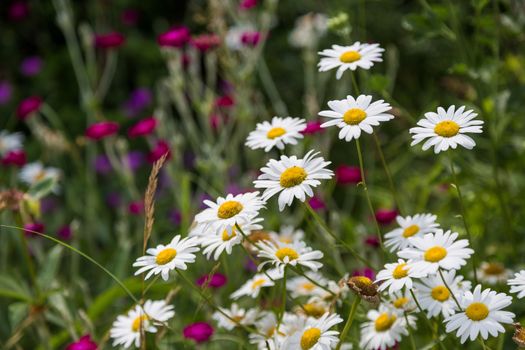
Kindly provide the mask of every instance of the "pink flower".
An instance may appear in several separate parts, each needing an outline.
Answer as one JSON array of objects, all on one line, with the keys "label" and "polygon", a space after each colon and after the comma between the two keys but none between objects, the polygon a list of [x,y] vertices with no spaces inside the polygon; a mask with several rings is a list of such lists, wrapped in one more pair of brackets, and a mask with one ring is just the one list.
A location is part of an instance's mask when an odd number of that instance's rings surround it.
[{"label": "pink flower", "polygon": [[21,101],[17,108],[16,114],[19,119],[24,120],[28,118],[34,113],[40,110],[43,100],[38,96],[31,96]]},{"label": "pink flower", "polygon": [[352,274],[353,278],[355,276],[364,276],[370,278],[371,280],[375,280],[375,273],[372,269],[367,267],[363,267],[363,268],[356,269]]},{"label": "pink flower", "polygon": [[362,179],[361,175],[360,168],[355,166],[341,165],[336,169],[336,179],[337,183],[341,185],[352,184],[358,184]]},{"label": "pink flower", "polygon": [[229,95],[225,95],[223,96],[217,97],[215,101],[215,106],[218,107],[231,107],[235,105],[235,101],[233,97]]},{"label": "pink flower", "polygon": [[25,19],[29,14],[30,11],[28,3],[25,1],[15,1],[10,4],[8,11],[9,18],[13,21],[21,21]]},{"label": "pink flower", "polygon": [[316,120],[317,121],[311,121],[307,122],[307,124],[306,128],[302,131],[300,132],[304,135],[310,135],[322,132],[323,130],[323,128],[321,128],[321,122]]},{"label": "pink flower", "polygon": [[255,31],[251,32],[244,32],[241,36],[241,42],[246,46],[250,46],[254,47],[255,46],[259,43],[261,39],[261,34],[258,32]]},{"label": "pink flower", "polygon": [[186,326],[183,330],[183,334],[185,338],[195,340],[198,344],[209,340],[212,335],[213,335],[214,331],[213,327],[209,324],[205,322],[197,322]]},{"label": "pink flower", "polygon": [[119,124],[115,122],[105,121],[101,121],[103,122],[98,122],[93,124],[88,127],[85,133],[86,137],[93,140],[99,140],[106,137],[117,133],[119,129]]},{"label": "pink flower", "polygon": [[121,15],[121,19],[122,23],[128,26],[132,26],[136,25],[140,17],[140,14],[138,10],[132,9],[126,9],[122,11]]},{"label": "pink flower", "polygon": [[218,35],[212,34],[205,34],[195,37],[191,38],[190,44],[195,47],[200,51],[205,52],[216,47],[220,45],[221,41],[220,37]]},{"label": "pink flower", "polygon": [[33,223],[28,223],[24,225],[24,232],[26,236],[37,236],[37,233],[43,233],[45,229],[45,227],[43,223],[39,222],[31,222]]},{"label": "pink flower", "polygon": [[169,30],[159,35],[157,39],[158,44],[163,47],[181,47],[185,45],[190,39],[190,30],[186,27],[177,27]]},{"label": "pink flower", "polygon": [[162,140],[159,140],[156,145],[154,149],[150,151],[150,152],[147,156],[147,161],[151,163],[155,162],[159,159],[165,154],[168,153],[168,155],[167,159],[171,159],[171,155],[169,145],[166,141]]},{"label": "pink flower", "polygon": [[26,164],[27,160],[26,154],[24,150],[12,150],[5,154],[1,161],[2,164],[7,166],[12,165],[19,167],[21,167]]},{"label": "pink flower", "polygon": [[97,350],[97,344],[93,341],[91,340],[90,335],[83,335],[79,340],[68,345],[65,350]]},{"label": "pink flower", "polygon": [[378,237],[375,235],[370,235],[366,237],[365,236],[364,243],[367,245],[373,248],[377,248],[381,245],[380,244]]},{"label": "pink flower", "polygon": [[227,282],[227,277],[224,275],[220,273],[215,273],[211,275],[211,276],[207,274],[202,276],[201,277],[197,279],[196,284],[202,288],[205,284],[209,287],[215,288],[219,288],[226,284]]},{"label": "pink flower", "polygon": [[58,237],[62,239],[63,240],[70,240],[72,237],[72,230],[70,226],[69,225],[65,225],[61,227],[60,227],[57,232]]},{"label": "pink flower", "polygon": [[141,200],[137,201],[135,201],[131,202],[128,206],[128,212],[131,214],[135,215],[139,215],[144,212],[144,202]]},{"label": "pink flower", "polygon": [[256,6],[257,4],[257,0],[242,0],[240,4],[239,3],[239,8],[242,10],[247,10],[252,8]]},{"label": "pink flower", "polygon": [[379,223],[383,225],[387,225],[393,222],[398,214],[397,210],[393,209],[378,209],[375,214],[376,219]]},{"label": "pink flower", "polygon": [[118,32],[109,32],[111,33],[100,34],[96,34],[94,40],[95,47],[105,49],[115,48],[119,47],[125,42],[125,38],[124,35]]},{"label": "pink flower", "polygon": [[139,121],[131,127],[128,131],[128,136],[132,138],[136,137],[143,136],[150,134],[153,132],[157,124],[157,120],[152,116]]},{"label": "pink flower", "polygon": [[326,206],[323,200],[319,197],[314,195],[312,198],[310,198],[308,202],[311,207],[316,211],[320,211],[326,209]]}]

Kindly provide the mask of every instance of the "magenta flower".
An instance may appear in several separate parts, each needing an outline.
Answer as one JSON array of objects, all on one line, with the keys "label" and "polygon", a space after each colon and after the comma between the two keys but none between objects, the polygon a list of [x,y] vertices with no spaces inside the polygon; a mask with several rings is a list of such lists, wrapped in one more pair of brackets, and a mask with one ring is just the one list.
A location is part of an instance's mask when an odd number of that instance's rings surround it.
[{"label": "magenta flower", "polygon": [[159,140],[154,148],[150,152],[147,156],[147,161],[151,163],[153,163],[160,159],[164,154],[168,153],[168,155],[167,159],[170,159],[171,157],[169,145],[166,141],[162,140]]},{"label": "magenta flower", "polygon": [[185,45],[190,39],[190,30],[186,27],[175,27],[159,35],[157,39],[158,44],[163,47],[181,47]]},{"label": "magenta flower", "polygon": [[314,196],[309,199],[308,202],[311,207],[316,211],[320,211],[326,209],[326,205],[323,200],[319,197],[314,195]]},{"label": "magenta flower", "polygon": [[157,120],[152,116],[141,120],[139,121],[131,127],[128,131],[128,136],[132,138],[143,136],[151,134],[154,130],[157,124]]},{"label": "magenta flower", "polygon": [[380,242],[377,236],[375,235],[370,235],[366,237],[365,236],[364,243],[367,245],[373,248],[377,248],[380,246]]},{"label": "magenta flower", "polygon": [[225,95],[223,96],[217,97],[217,99],[215,101],[215,106],[218,107],[224,108],[225,107],[231,107],[235,105],[235,101],[233,97],[229,95]]},{"label": "magenta flower", "polygon": [[70,240],[72,237],[72,230],[70,226],[69,225],[65,225],[63,226],[62,226],[58,229],[57,234],[58,237],[63,240]]},{"label": "magenta flower", "polygon": [[137,201],[134,201],[128,204],[128,212],[131,214],[135,215],[139,215],[143,213],[144,211],[144,202],[141,200]]},{"label": "magenta flower", "polygon": [[130,170],[135,171],[139,169],[144,163],[145,159],[145,155],[140,151],[130,151],[126,156],[125,161],[124,159],[125,164]]},{"label": "magenta flower", "polygon": [[98,154],[94,161],[94,167],[96,172],[100,174],[105,175],[111,172],[112,170],[112,166],[108,157],[104,154],[100,154],[99,156]]},{"label": "magenta flower", "polygon": [[204,52],[208,51],[209,50],[215,48],[220,45],[221,41],[220,37],[218,35],[212,34],[204,34],[191,38],[191,42],[190,40],[191,45],[198,49],[199,51]]},{"label": "magenta flower", "polygon": [[337,167],[335,172],[336,178],[336,182],[341,185],[354,184],[358,184],[362,179],[361,175],[360,168],[355,166],[341,165]]},{"label": "magenta flower", "polygon": [[26,236],[37,236],[37,234],[33,232],[43,233],[45,229],[45,227],[43,223],[39,222],[34,222],[30,223],[24,224],[24,232]]},{"label": "magenta flower", "polygon": [[120,17],[123,24],[127,26],[132,26],[136,25],[140,17],[140,13],[138,10],[132,9],[126,9],[124,10],[123,10]]},{"label": "magenta flower", "polygon": [[352,274],[353,278],[355,276],[363,276],[367,277],[372,280],[375,280],[375,273],[372,269],[367,267],[363,267],[363,268],[356,269]]},{"label": "magenta flower", "polygon": [[40,72],[42,68],[43,62],[41,58],[37,56],[32,56],[26,58],[22,61],[20,66],[20,70],[22,74],[29,77],[34,76],[35,76]]},{"label": "magenta flower", "polygon": [[213,334],[214,330],[212,326],[205,322],[197,322],[186,326],[183,330],[183,334],[186,339],[191,339],[198,343],[201,343],[209,340]]},{"label": "magenta flower", "polygon": [[376,219],[380,224],[384,225],[388,225],[392,223],[395,219],[398,214],[397,210],[393,209],[378,209],[375,214]]},{"label": "magenta flower", "polygon": [[321,122],[316,120],[317,121],[311,121],[307,122],[307,124],[304,130],[300,132],[304,135],[310,135],[322,132],[323,130],[323,128],[321,128]]},{"label": "magenta flower", "polygon": [[196,284],[202,288],[205,284],[209,287],[215,288],[219,288],[226,284],[227,282],[227,277],[224,275],[220,273],[215,273],[211,275],[211,276],[207,274],[202,276],[201,277],[197,279]]},{"label": "magenta flower", "polygon": [[10,100],[12,96],[12,89],[11,84],[7,81],[0,81],[0,105],[3,105],[7,104]]},{"label": "magenta flower", "polygon": [[239,8],[242,10],[247,10],[252,8],[256,6],[257,4],[257,0],[242,0],[240,4],[239,3]]},{"label": "magenta flower", "polygon": [[21,167],[26,164],[27,160],[26,154],[24,150],[12,150],[5,154],[1,160],[2,165],[8,166],[12,165],[14,166]]},{"label": "magenta flower", "polygon": [[138,88],[133,91],[128,99],[123,106],[125,113],[128,117],[134,117],[140,113],[144,109],[149,106],[152,100],[152,95],[149,89],[145,88]]},{"label": "magenta flower", "polygon": [[103,49],[108,49],[115,48],[119,47],[124,44],[125,40],[124,35],[118,32],[109,32],[111,33],[100,34],[96,34],[94,38],[94,43],[95,47]]},{"label": "magenta flower", "polygon": [[106,137],[117,133],[119,129],[118,123],[109,121],[101,121],[103,122],[98,122],[91,125],[86,129],[85,136],[93,140],[99,140]]},{"label": "magenta flower", "polygon": [[251,32],[244,32],[241,36],[241,41],[243,45],[252,47],[257,46],[261,39],[261,35],[258,31],[255,31]]},{"label": "magenta flower", "polygon": [[29,118],[32,114],[40,110],[43,100],[38,96],[31,96],[21,101],[17,108],[16,113],[18,118],[22,120]]},{"label": "magenta flower", "polygon": [[8,11],[8,15],[11,21],[21,21],[25,19],[29,14],[30,11],[28,3],[25,1],[15,1],[10,4]]},{"label": "magenta flower", "polygon": [[97,350],[97,344],[93,341],[91,339],[90,335],[83,335],[79,340],[68,345],[65,349],[66,350]]}]

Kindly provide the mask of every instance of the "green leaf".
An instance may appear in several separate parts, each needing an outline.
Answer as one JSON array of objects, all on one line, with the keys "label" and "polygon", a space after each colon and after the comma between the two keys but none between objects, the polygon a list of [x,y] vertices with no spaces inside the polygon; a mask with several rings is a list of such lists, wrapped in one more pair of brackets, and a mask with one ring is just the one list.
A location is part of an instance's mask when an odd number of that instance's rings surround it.
[{"label": "green leaf", "polygon": [[44,197],[50,193],[51,193],[56,183],[56,179],[54,178],[47,178],[38,182],[32,186],[31,187],[28,191],[28,195],[29,195],[35,199],[39,199]]},{"label": "green leaf", "polygon": [[46,259],[45,257],[46,264],[44,264],[38,275],[38,280],[39,284],[45,288],[51,286],[54,279],[57,273],[62,254],[64,248],[58,244],[52,248],[47,255]]},{"label": "green leaf", "polygon": [[5,275],[0,275],[0,296],[8,298],[16,299],[21,300],[28,302],[32,302],[32,297],[27,287],[22,284],[16,280],[12,277]]}]

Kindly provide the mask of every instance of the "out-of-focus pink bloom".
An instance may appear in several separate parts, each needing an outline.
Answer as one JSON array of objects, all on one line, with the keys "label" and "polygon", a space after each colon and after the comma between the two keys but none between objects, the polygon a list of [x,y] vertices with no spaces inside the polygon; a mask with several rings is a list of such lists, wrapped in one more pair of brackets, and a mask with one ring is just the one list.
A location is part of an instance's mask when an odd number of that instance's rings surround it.
[{"label": "out-of-focus pink bloom", "polygon": [[99,140],[106,137],[117,133],[119,129],[119,124],[115,122],[107,121],[101,121],[103,122],[98,122],[91,125],[86,129],[85,135],[90,139],[95,140]]},{"label": "out-of-focus pink bloom", "polygon": [[21,63],[20,66],[20,70],[23,75],[28,76],[28,77],[37,75],[40,72],[42,68],[43,62],[41,58],[37,56],[26,57]]},{"label": "out-of-focus pink bloom", "polygon": [[26,236],[37,236],[37,234],[33,232],[43,233],[45,229],[45,227],[43,223],[39,222],[31,222],[33,223],[28,223],[24,224],[24,232]]},{"label": "out-of-focus pink bloom", "polygon": [[240,4],[239,3],[239,8],[242,10],[247,10],[252,8],[256,6],[257,4],[257,0],[242,0]]},{"label": "out-of-focus pink bloom", "polygon": [[134,201],[130,203],[129,202],[128,209],[129,213],[133,214],[134,215],[139,215],[143,213],[144,211],[144,202],[141,200],[137,201]]},{"label": "out-of-focus pink bloom", "polygon": [[137,151],[132,151],[127,154],[125,161],[126,165],[130,170],[135,171],[143,165],[145,160],[145,156],[143,152]]},{"label": "out-of-focus pink bloom", "polygon": [[0,105],[3,105],[7,104],[10,100],[12,96],[12,89],[11,84],[7,81],[0,81]]},{"label": "out-of-focus pink bloom", "polygon": [[38,96],[31,96],[21,101],[17,108],[16,114],[19,119],[24,120],[28,118],[34,113],[38,111],[40,109],[43,102],[42,98]]},{"label": "out-of-focus pink bloom", "polygon": [[367,267],[363,267],[363,268],[356,269],[352,274],[352,276],[363,276],[367,277],[372,280],[375,280],[375,273],[372,269]]},{"label": "out-of-focus pink bloom", "polygon": [[317,196],[312,196],[308,201],[309,205],[316,211],[320,211],[326,209],[326,206],[324,202],[321,198]]},{"label": "out-of-focus pink bloom", "polygon": [[246,32],[242,33],[241,38],[241,43],[246,46],[250,46],[253,47],[257,45],[260,41],[261,39],[261,35],[259,32],[255,31],[251,32],[250,30],[250,32]]},{"label": "out-of-focus pink bloom", "polygon": [[360,168],[355,166],[341,165],[336,168],[336,182],[341,185],[352,184],[358,184],[362,179],[361,175]]},{"label": "out-of-focus pink bloom", "polygon": [[218,107],[224,108],[225,107],[231,107],[235,105],[235,101],[233,97],[229,95],[225,95],[223,96],[217,97],[215,101],[215,106]]},{"label": "out-of-focus pink bloom", "polygon": [[207,274],[202,276],[201,277],[197,279],[196,284],[202,288],[205,284],[209,287],[215,288],[219,288],[226,284],[227,282],[227,277],[224,275],[220,273],[215,273],[211,275],[211,276]]},{"label": "out-of-focus pink bloom", "polygon": [[132,9],[126,9],[122,11],[121,16],[121,22],[127,26],[132,26],[136,25],[140,17],[140,13],[138,10]]},{"label": "out-of-focus pink bloom", "polygon": [[223,118],[222,118],[220,114],[211,114],[209,118],[210,126],[214,131],[218,131],[222,123]]},{"label": "out-of-focus pink bloom", "polygon": [[147,161],[151,163],[153,163],[160,159],[164,154],[168,153],[168,155],[167,159],[171,159],[171,154],[170,150],[169,145],[166,141],[162,140],[159,140],[154,148],[150,152],[147,156]]},{"label": "out-of-focus pink bloom", "polygon": [[393,209],[378,209],[375,214],[376,219],[380,224],[384,225],[388,225],[392,223],[395,219],[398,214],[397,210]]},{"label": "out-of-focus pink bloom", "polygon": [[180,225],[182,221],[182,215],[180,211],[175,209],[169,212],[169,220],[175,225]]},{"label": "out-of-focus pink bloom", "polygon": [[70,226],[69,225],[65,225],[61,227],[60,227],[57,232],[58,237],[63,240],[70,240],[72,237],[72,230]]},{"label": "out-of-focus pink bloom", "polygon": [[133,91],[128,99],[124,104],[123,108],[126,116],[130,117],[134,117],[143,111],[142,110],[149,106],[152,100],[152,95],[149,89],[145,88],[138,88]]},{"label": "out-of-focus pink bloom", "polygon": [[105,199],[107,204],[112,208],[118,208],[121,204],[121,197],[119,193],[115,192],[110,192],[106,197]]},{"label": "out-of-focus pink bloom", "polygon": [[245,269],[246,270],[250,272],[257,272],[258,268],[257,266],[252,259],[247,258],[245,261],[244,267]]},{"label": "out-of-focus pink bloom", "polygon": [[119,47],[124,44],[125,40],[124,35],[118,32],[109,32],[111,33],[99,34],[95,34],[94,41],[95,47],[105,49],[115,48]]},{"label": "out-of-focus pink bloom", "polygon": [[380,245],[380,243],[378,237],[375,235],[370,235],[366,237],[365,236],[364,243],[367,245],[374,248],[378,248]]},{"label": "out-of-focus pink bloom", "polygon": [[12,165],[14,166],[21,167],[26,164],[27,160],[26,154],[24,150],[12,150],[5,154],[1,161],[2,164],[8,166]]},{"label": "out-of-focus pink bloom", "polygon": [[30,11],[28,3],[25,1],[15,1],[10,4],[8,11],[8,15],[11,21],[21,21],[25,19],[29,14]]},{"label": "out-of-focus pink bloom", "polygon": [[90,335],[83,335],[79,340],[68,345],[65,350],[97,350],[97,344],[93,341],[91,339]]},{"label": "out-of-focus pink bloom", "polygon": [[323,131],[323,128],[321,128],[321,122],[316,120],[317,121],[311,121],[307,122],[307,124],[304,130],[300,132],[304,135],[309,135],[319,133]]},{"label": "out-of-focus pink bloom", "polygon": [[112,166],[108,157],[104,154],[100,154],[95,158],[94,163],[94,167],[97,173],[104,175],[109,174],[112,170]]},{"label": "out-of-focus pink bloom", "polygon": [[190,32],[188,28],[183,26],[184,27],[176,27],[169,30],[163,33],[158,36],[157,41],[160,46],[167,47],[181,47],[185,45],[190,39]]},{"label": "out-of-focus pink bloom", "polygon": [[139,121],[131,127],[128,131],[128,136],[132,138],[148,135],[152,133],[154,131],[157,124],[157,120],[152,116],[141,120]]},{"label": "out-of-focus pink bloom", "polygon": [[205,52],[216,47],[220,45],[221,41],[220,37],[218,35],[212,34],[204,34],[191,38],[190,44],[195,47],[200,51]]},{"label": "out-of-focus pink bloom", "polygon": [[183,334],[186,339],[191,339],[198,343],[201,343],[209,340],[213,334],[214,330],[212,326],[205,322],[197,322],[191,324],[187,326],[183,329]]},{"label": "out-of-focus pink bloom", "polygon": [[60,205],[59,200],[55,197],[51,196],[47,196],[45,197],[40,199],[40,210],[43,215],[51,214],[54,212],[58,209]]}]

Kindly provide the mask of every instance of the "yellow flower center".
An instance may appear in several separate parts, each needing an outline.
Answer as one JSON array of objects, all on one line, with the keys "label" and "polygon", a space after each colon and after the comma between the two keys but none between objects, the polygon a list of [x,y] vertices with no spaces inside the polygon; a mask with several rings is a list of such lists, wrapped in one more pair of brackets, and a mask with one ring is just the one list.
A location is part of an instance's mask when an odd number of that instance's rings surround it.
[{"label": "yellow flower center", "polygon": [[373,284],[373,281],[369,278],[365,276],[355,276],[351,278],[357,283],[360,284],[360,287],[364,287],[369,286]]},{"label": "yellow flower center", "polygon": [[289,262],[290,261],[298,259],[299,255],[294,249],[288,247],[284,247],[277,250],[275,254],[277,258],[281,261],[284,261],[284,258],[287,257],[289,258]]},{"label": "yellow flower center", "polygon": [[347,51],[342,54],[341,54],[339,58],[341,62],[346,63],[352,63],[359,60],[362,56],[361,55],[358,51]]},{"label": "yellow flower center", "polygon": [[283,187],[288,188],[296,186],[302,183],[306,179],[307,175],[306,171],[301,167],[296,166],[292,166],[283,172],[280,177],[280,185]]},{"label": "yellow flower center", "polygon": [[224,241],[228,241],[235,237],[236,235],[235,228],[232,228],[231,233],[227,233],[229,232],[225,229],[222,234],[222,240]]},{"label": "yellow flower center", "polygon": [[251,287],[253,290],[259,287],[265,283],[267,281],[263,278],[261,278],[256,280],[252,283]]},{"label": "yellow flower center", "polygon": [[306,282],[301,285],[301,286],[304,290],[309,291],[310,291],[314,290],[316,286],[312,283],[310,282]]},{"label": "yellow flower center", "polygon": [[306,350],[310,349],[315,345],[316,345],[321,336],[321,330],[318,328],[313,327],[305,331],[304,332],[300,341],[301,348],[302,350]]},{"label": "yellow flower center", "polygon": [[39,181],[44,179],[46,175],[46,171],[43,169],[39,171],[35,176],[35,181]]},{"label": "yellow flower center", "polygon": [[496,263],[487,263],[483,268],[483,272],[487,275],[497,276],[503,274],[505,270],[504,266],[502,264]]},{"label": "yellow flower center", "polygon": [[139,332],[142,325],[144,321],[146,321],[150,318],[146,315],[142,315],[135,318],[132,323],[132,331],[135,332]]},{"label": "yellow flower center", "polygon": [[488,307],[484,304],[479,302],[474,302],[467,307],[465,311],[466,316],[470,319],[474,321],[480,321],[484,319],[489,316],[489,311]]},{"label": "yellow flower center", "polygon": [[424,256],[425,261],[426,261],[434,263],[439,261],[446,257],[447,253],[446,249],[440,246],[434,246],[425,251]]},{"label": "yellow flower center", "polygon": [[375,327],[376,331],[381,332],[386,331],[391,328],[394,323],[397,319],[395,315],[390,315],[387,313],[382,313],[375,321]]},{"label": "yellow flower center", "polygon": [[402,263],[398,265],[397,265],[393,271],[392,274],[393,278],[398,279],[404,278],[405,277],[408,275],[408,270],[406,267],[407,264],[406,263]]},{"label": "yellow flower center", "polygon": [[270,139],[274,139],[283,135],[286,134],[286,130],[284,128],[278,127],[274,127],[267,132],[267,138]]},{"label": "yellow flower center", "polygon": [[404,229],[403,233],[403,237],[406,238],[407,238],[411,237],[419,232],[420,228],[419,226],[414,224],[415,225],[411,225]]},{"label": "yellow flower center", "polygon": [[434,132],[440,136],[449,138],[454,136],[458,134],[460,127],[456,122],[449,120],[445,121],[443,121],[438,123],[434,128]]},{"label": "yellow flower center", "polygon": [[307,303],[302,306],[303,311],[309,316],[317,318],[321,317],[326,311],[324,307],[322,305],[314,303]]},{"label": "yellow flower center", "polygon": [[228,219],[238,214],[243,210],[243,206],[240,202],[236,201],[224,201],[226,202],[222,203],[218,209],[218,214],[217,214],[220,219]]},{"label": "yellow flower center", "polygon": [[353,108],[346,111],[343,116],[343,121],[348,124],[351,125],[356,125],[358,124],[366,118],[366,113],[364,110],[357,108]]},{"label": "yellow flower center", "polygon": [[398,309],[402,308],[408,303],[409,299],[405,297],[403,297],[396,299],[393,303],[394,307]]},{"label": "yellow flower center", "polygon": [[159,252],[156,256],[156,263],[159,265],[163,265],[167,264],[173,260],[176,257],[177,253],[176,249],[170,248],[166,248]]},{"label": "yellow flower center", "polygon": [[431,294],[432,298],[440,302],[444,302],[450,298],[450,292],[446,286],[442,285],[435,287],[431,290]]}]

